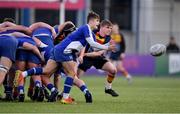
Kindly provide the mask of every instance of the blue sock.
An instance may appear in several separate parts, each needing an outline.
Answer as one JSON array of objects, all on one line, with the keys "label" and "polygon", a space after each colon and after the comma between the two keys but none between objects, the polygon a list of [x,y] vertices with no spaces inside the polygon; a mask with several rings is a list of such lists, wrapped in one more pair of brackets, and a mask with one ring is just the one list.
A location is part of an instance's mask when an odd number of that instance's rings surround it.
[{"label": "blue sock", "polygon": [[18,86],[18,92],[21,94],[25,93],[24,92],[24,86]]},{"label": "blue sock", "polygon": [[41,87],[41,82],[37,80],[35,82],[35,86],[37,87]]},{"label": "blue sock", "polygon": [[86,93],[88,90],[86,86],[87,85],[82,85],[80,88],[81,91],[86,94]]},{"label": "blue sock", "polygon": [[73,80],[75,79],[71,78],[73,77],[67,76],[64,83],[64,91],[62,92],[69,94],[72,86],[73,84]]},{"label": "blue sock", "polygon": [[47,84],[47,88],[52,92],[55,90],[56,90],[56,89],[52,83],[48,83],[50,84]]},{"label": "blue sock", "polygon": [[39,67],[35,67],[37,68],[34,68],[27,70],[27,75],[30,76],[35,75],[39,75],[43,73],[43,68]]}]

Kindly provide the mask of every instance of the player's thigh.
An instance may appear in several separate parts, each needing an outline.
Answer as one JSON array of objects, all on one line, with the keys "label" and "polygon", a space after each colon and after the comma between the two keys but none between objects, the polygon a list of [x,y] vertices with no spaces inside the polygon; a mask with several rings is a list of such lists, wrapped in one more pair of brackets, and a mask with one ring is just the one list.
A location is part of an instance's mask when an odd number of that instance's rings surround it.
[{"label": "player's thigh", "polygon": [[9,70],[11,68],[12,64],[12,62],[9,58],[5,57],[1,56],[3,57],[0,57],[0,65],[2,65],[8,68]]},{"label": "player's thigh", "polygon": [[114,73],[113,74],[117,73],[117,69],[116,68],[112,63],[108,61],[109,62],[107,62],[103,65],[102,70],[106,71],[110,73]]},{"label": "player's thigh", "polygon": [[117,68],[120,70],[124,70],[124,68],[123,63],[120,59],[117,64]]},{"label": "player's thigh", "polygon": [[22,61],[16,60],[16,64],[15,62],[17,70],[21,70],[22,71],[26,70],[26,64],[27,62],[26,61]]},{"label": "player's thigh", "polygon": [[73,61],[70,61],[62,62],[63,70],[64,68],[65,73],[72,76],[76,76],[77,74],[77,70],[76,66],[77,68],[77,63],[76,62],[72,60]]},{"label": "player's thigh", "polygon": [[47,63],[43,68],[43,72],[45,75],[49,75],[53,74],[56,70],[58,65],[57,62],[51,59],[49,59]]}]

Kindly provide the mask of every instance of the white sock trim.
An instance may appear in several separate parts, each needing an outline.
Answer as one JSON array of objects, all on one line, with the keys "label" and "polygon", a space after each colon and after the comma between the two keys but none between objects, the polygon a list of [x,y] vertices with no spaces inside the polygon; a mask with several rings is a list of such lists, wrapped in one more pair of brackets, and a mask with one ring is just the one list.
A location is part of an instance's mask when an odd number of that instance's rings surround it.
[{"label": "white sock trim", "polygon": [[108,81],[105,86],[106,89],[111,89],[112,87],[112,83],[108,83]]}]

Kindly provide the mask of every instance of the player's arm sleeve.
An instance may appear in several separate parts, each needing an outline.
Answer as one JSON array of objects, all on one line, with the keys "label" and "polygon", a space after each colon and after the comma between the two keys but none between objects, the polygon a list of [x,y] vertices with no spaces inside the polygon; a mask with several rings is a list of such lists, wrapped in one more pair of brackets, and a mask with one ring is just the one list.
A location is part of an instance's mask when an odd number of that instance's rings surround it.
[{"label": "player's arm sleeve", "polygon": [[85,34],[85,38],[88,43],[91,47],[100,49],[104,50],[108,50],[108,46],[102,45],[94,41],[92,30],[88,27],[87,28],[84,32]]},{"label": "player's arm sleeve", "polygon": [[94,39],[90,37],[89,37],[87,38],[86,39],[86,40],[89,44],[91,47],[100,49],[104,50],[108,50],[108,46],[102,45],[94,41]]}]

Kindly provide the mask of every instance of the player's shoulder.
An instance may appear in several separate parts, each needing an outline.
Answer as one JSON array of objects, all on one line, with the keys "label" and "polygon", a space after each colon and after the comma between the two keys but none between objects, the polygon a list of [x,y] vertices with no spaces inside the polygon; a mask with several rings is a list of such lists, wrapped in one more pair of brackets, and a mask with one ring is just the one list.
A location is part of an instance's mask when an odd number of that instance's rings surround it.
[{"label": "player's shoulder", "polygon": [[81,26],[77,29],[88,29],[88,25],[86,24]]},{"label": "player's shoulder", "polygon": [[99,32],[99,30],[98,29],[94,29],[93,32],[94,34],[98,34]]}]

